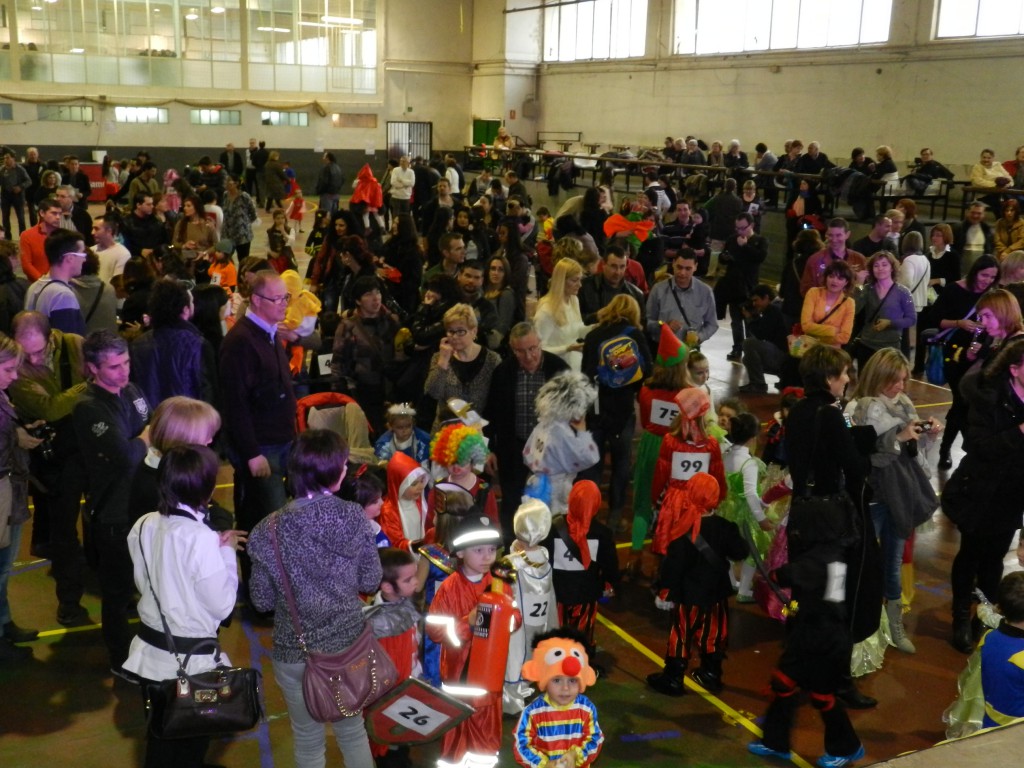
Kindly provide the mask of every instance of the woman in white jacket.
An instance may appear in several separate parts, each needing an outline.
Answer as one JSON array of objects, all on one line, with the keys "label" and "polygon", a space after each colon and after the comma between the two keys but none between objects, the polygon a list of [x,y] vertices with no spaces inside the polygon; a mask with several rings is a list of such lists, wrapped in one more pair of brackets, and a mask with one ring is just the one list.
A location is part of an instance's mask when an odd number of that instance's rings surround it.
[{"label": "woman in white jacket", "polygon": [[581,372],[583,338],[590,329],[583,321],[577,296],[583,279],[583,267],[573,259],[564,258],[555,265],[550,281],[548,293],[543,296],[538,303],[534,321],[543,349],[562,358],[574,372]]},{"label": "woman in white jacket", "polygon": [[[209,528],[206,506],[214,491],[219,462],[215,453],[205,446],[182,446],[169,449],[162,457],[158,471],[160,508],[139,518],[128,535],[128,545],[134,568],[134,576],[141,598],[138,605],[140,624],[138,636],[133,639],[124,669],[140,677],[143,683],[176,678],[179,658],[183,660],[197,641],[216,639],[219,623],[233,612],[238,586],[236,551],[245,540],[243,532],[232,530],[219,533]],[[144,768],[202,768],[210,739],[206,737],[163,740],[148,732]],[[216,654],[209,646],[190,656],[186,672],[193,674],[231,664],[224,653]],[[169,651],[163,620],[173,636],[176,654]]]}]

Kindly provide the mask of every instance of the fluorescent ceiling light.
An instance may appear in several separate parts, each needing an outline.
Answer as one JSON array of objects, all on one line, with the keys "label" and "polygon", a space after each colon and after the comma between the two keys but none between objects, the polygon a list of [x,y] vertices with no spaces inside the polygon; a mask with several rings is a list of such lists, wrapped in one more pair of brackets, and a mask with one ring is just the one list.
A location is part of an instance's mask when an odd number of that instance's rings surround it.
[{"label": "fluorescent ceiling light", "polygon": [[42,7],[37,5],[33,6],[31,8],[32,11],[42,11]]},{"label": "fluorescent ceiling light", "polygon": [[325,15],[321,17],[321,21],[331,24],[356,25],[362,25],[364,20],[348,17],[341,17]]},{"label": "fluorescent ceiling light", "polygon": [[221,6],[215,6],[210,9],[211,14],[221,14],[225,13],[225,8]]},{"label": "fluorescent ceiling light", "polygon": [[45,2],[53,4],[52,3],[57,3],[57,0],[44,0]]},{"label": "fluorescent ceiling light", "polygon": [[270,27],[260,26],[262,27],[257,27],[257,31],[266,32],[291,33],[291,29],[285,28],[274,27]]},{"label": "fluorescent ceiling light", "polygon": [[69,53],[76,54],[82,54],[86,51],[85,50],[84,48],[71,48]]},{"label": "fluorescent ceiling light", "polygon": [[185,15],[184,19],[191,21],[197,20],[199,17],[194,8],[190,12]]}]

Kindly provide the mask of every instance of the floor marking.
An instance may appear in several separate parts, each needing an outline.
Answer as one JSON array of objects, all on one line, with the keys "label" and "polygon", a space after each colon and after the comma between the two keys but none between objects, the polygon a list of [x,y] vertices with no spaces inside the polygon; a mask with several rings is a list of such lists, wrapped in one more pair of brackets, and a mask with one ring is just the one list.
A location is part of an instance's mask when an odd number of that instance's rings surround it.
[{"label": "floor marking", "polygon": [[625,734],[620,737],[620,741],[627,742],[649,741],[664,739],[679,738],[683,735],[677,730],[668,730],[656,732],[639,734]]},{"label": "floor marking", "polygon": [[[92,623],[84,625],[71,627],[65,627],[49,630],[40,631],[38,635],[38,639],[61,636],[72,633],[97,630],[103,628],[101,623]],[[128,624],[137,624],[140,620],[137,618],[128,619]]]},{"label": "floor marking", "polygon": [[[762,738],[763,732],[758,725],[738,711],[700,686],[687,675],[683,680],[687,687],[700,695],[724,714],[743,727],[758,738]],[[660,667],[664,667],[665,660],[616,624],[599,612],[596,617],[598,622],[608,629],[646,658]],[[794,752],[791,752],[791,762],[799,768],[814,768],[808,762]]]}]

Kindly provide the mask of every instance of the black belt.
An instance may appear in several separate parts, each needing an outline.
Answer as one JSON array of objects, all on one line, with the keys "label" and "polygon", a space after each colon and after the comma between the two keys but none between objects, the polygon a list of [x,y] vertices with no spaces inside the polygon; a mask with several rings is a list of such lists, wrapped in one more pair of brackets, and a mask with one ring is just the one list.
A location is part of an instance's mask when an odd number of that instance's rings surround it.
[{"label": "black belt", "polygon": [[[217,643],[217,638],[194,638],[173,636],[174,651],[168,646],[167,635],[140,622],[138,629],[138,636],[147,643],[163,651],[185,654],[191,653],[193,649],[203,644]],[[196,655],[213,655],[216,649],[213,645],[201,651]]]}]

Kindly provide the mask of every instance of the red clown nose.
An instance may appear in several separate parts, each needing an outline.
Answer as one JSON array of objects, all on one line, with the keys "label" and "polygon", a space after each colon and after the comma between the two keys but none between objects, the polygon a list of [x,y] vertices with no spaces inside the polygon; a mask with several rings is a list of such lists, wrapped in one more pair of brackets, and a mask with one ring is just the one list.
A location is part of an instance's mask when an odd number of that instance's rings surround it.
[{"label": "red clown nose", "polygon": [[569,677],[577,677],[582,669],[580,661],[576,658],[570,656],[563,661],[562,665],[563,673]]}]

